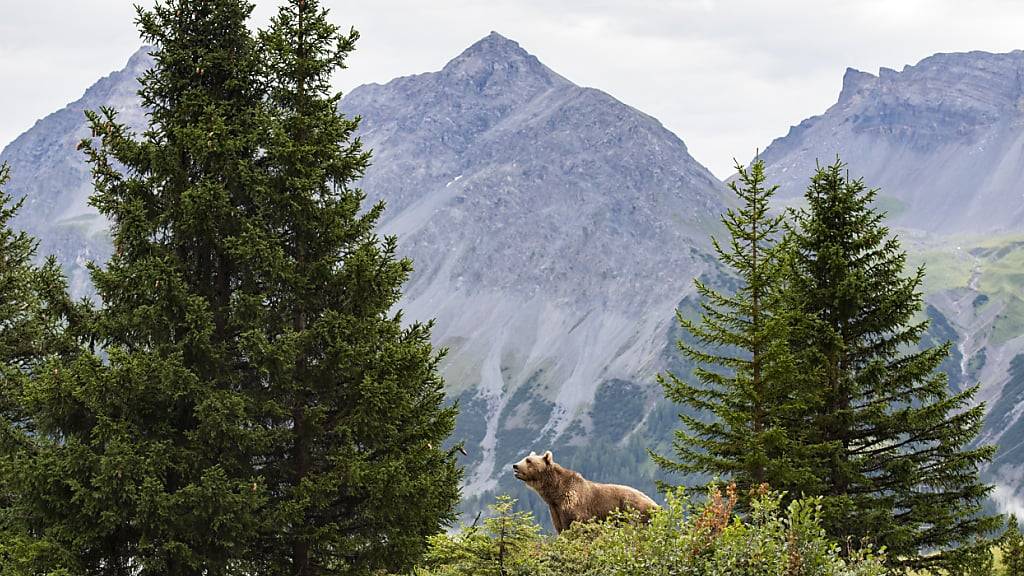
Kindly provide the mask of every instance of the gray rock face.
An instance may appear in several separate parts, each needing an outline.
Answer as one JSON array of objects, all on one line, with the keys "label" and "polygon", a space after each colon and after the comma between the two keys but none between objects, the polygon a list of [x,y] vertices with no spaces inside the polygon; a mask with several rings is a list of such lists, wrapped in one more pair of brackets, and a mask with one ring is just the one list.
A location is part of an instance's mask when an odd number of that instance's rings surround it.
[{"label": "gray rock face", "polygon": [[884,68],[876,76],[848,68],[838,102],[821,115],[809,118],[772,143],[763,153],[771,179],[782,185],[781,196],[801,196],[816,162],[829,163],[838,155],[849,164],[851,174],[863,176],[870,185],[881,188],[895,225],[939,234],[1017,232],[1024,230],[1024,93],[1024,51],[1001,54],[978,52],[933,55],[899,72]]},{"label": "gray rock face", "polygon": [[[686,240],[697,235],[704,244],[704,231],[714,224],[721,209],[720,183],[688,155],[685,145],[653,119],[596,90],[577,87],[550,70],[511,41],[492,33],[437,72],[355,89],[340,105],[345,114],[362,116],[361,137],[374,151],[374,164],[361,185],[373,197],[385,198],[389,207],[385,230],[397,234],[424,273],[444,269],[471,291],[512,290],[525,297],[544,295],[623,308],[646,298],[642,292],[668,264],[676,265],[689,258]],[[637,258],[637,254],[658,254],[668,259]]]},{"label": "gray rock face", "polygon": [[[410,320],[436,318],[435,342],[450,349],[443,367],[451,395],[463,400],[457,440],[465,440],[471,453],[465,494],[478,494],[494,488],[510,463],[540,442],[587,446],[597,414],[592,408],[599,388],[603,399],[628,395],[631,421],[616,423],[627,435],[636,431],[655,403],[654,373],[666,366],[674,308],[692,288],[692,278],[708,269],[708,232],[717,229],[724,196],[723,185],[689,155],[683,142],[652,118],[597,90],[576,86],[546,67],[515,43],[492,32],[438,71],[357,88],[340,103],[343,113],[362,116],[360,135],[375,156],[362,184],[371,199],[387,201],[382,232],[398,235],[400,251],[414,260],[416,270],[401,304]],[[86,133],[82,110],[114,105],[133,126],[145,122],[137,101],[135,77],[151,63],[140,51],[124,70],[99,81],[81,100],[41,121],[2,153],[13,169],[12,193],[30,197],[19,223],[43,239],[43,252],[59,252],[69,270],[83,277],[75,261],[109,255],[104,222],[86,203],[90,190],[88,172],[74,146]]]},{"label": "gray rock face", "polygon": [[673,309],[690,289],[693,277],[706,269],[707,232],[716,228],[723,205],[723,186],[688,154],[685,144],[654,120],[600,91],[576,86],[549,69],[513,42],[493,32],[436,72],[358,88],[340,103],[345,114],[362,116],[361,137],[374,151],[374,163],[361,185],[373,197],[389,203],[382,231],[399,235],[401,249],[414,259],[417,270],[402,305],[413,318],[437,317],[436,341],[451,350],[445,370],[454,394],[470,390],[484,418],[478,437],[468,439],[481,456],[469,474],[468,494],[493,488],[507,455],[530,446],[501,446],[530,402],[510,401],[521,388],[529,386],[542,415],[521,442],[552,441],[562,437],[574,422],[584,427],[598,385],[614,378],[652,383],[654,372],[661,368]]},{"label": "gray rock face", "polygon": [[137,77],[153,63],[145,47],[130,58],[126,68],[100,80],[86,91],[82,98],[40,120],[29,130],[17,138],[0,153],[0,163],[8,162],[13,170],[7,191],[15,197],[25,197],[25,204],[14,223],[40,239],[40,254],[55,254],[68,273],[73,289],[80,294],[89,292],[88,276],[83,264],[90,260],[105,261],[111,253],[106,221],[87,202],[92,192],[90,172],[83,153],[76,151],[77,144],[89,134],[84,112],[106,106],[118,110],[121,120],[137,130],[145,126],[146,118],[139,104]]},{"label": "gray rock face", "polygon": [[[357,88],[340,103],[343,113],[363,116],[360,134],[375,156],[362,185],[372,200],[387,201],[382,231],[399,235],[400,251],[414,259],[416,270],[401,304],[410,320],[436,318],[435,343],[451,349],[443,367],[451,396],[462,401],[456,440],[465,440],[470,451],[465,496],[518,488],[503,469],[527,450],[557,446],[572,466],[595,478],[649,486],[651,472],[643,448],[661,443],[676,424],[676,407],[660,404],[652,375],[668,366],[683,374],[688,370],[671,350],[673,310],[690,293],[693,276],[715,273],[706,242],[726,202],[722,185],[689,155],[683,142],[652,118],[599,91],[576,86],[500,35],[492,33],[438,71]],[[990,411],[983,438],[1003,447],[988,475],[1000,484],[995,498],[1004,509],[1024,514],[1024,403],[1024,335],[1024,300],[1014,288],[1024,247],[1012,237],[994,247],[964,238],[964,234],[1021,233],[1024,172],[1024,52],[1005,54],[939,54],[898,72],[883,69],[878,76],[848,69],[838,102],[822,115],[806,120],[764,151],[770,179],[783,185],[782,197],[799,198],[818,158],[826,163],[840,153],[853,174],[882,189],[883,201],[897,227],[927,232],[928,241],[910,245],[931,264],[939,253],[939,281],[926,298],[954,334],[935,334],[955,341],[961,371],[951,379],[963,386],[979,382]],[[75,146],[88,132],[82,111],[112,105],[133,128],[145,126],[135,78],[152,63],[143,49],[121,70],[99,81],[80,100],[43,119],[0,153],[13,169],[9,192],[27,199],[17,224],[41,239],[41,252],[57,254],[80,294],[89,291],[84,261],[107,259],[110,249],[105,221],[86,203],[91,191],[88,168]],[[968,271],[959,282],[955,270]]]}]

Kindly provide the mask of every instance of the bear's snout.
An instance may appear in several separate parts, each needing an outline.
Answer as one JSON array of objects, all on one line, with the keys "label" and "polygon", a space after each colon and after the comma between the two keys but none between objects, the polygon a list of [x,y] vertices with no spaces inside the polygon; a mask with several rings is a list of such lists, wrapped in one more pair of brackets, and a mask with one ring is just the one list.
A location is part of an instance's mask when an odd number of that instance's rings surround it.
[{"label": "bear's snout", "polygon": [[520,480],[525,480],[525,467],[521,467],[520,463],[512,464],[513,473],[514,477]]}]

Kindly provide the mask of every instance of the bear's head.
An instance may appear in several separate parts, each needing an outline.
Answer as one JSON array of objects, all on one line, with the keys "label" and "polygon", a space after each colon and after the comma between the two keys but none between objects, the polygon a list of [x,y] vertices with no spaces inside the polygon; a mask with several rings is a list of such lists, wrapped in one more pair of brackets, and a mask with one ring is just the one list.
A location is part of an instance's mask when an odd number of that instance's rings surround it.
[{"label": "bear's head", "polygon": [[542,455],[538,455],[533,452],[518,462],[512,465],[514,476],[518,479],[528,483],[539,481],[554,465],[552,452],[549,450]]}]

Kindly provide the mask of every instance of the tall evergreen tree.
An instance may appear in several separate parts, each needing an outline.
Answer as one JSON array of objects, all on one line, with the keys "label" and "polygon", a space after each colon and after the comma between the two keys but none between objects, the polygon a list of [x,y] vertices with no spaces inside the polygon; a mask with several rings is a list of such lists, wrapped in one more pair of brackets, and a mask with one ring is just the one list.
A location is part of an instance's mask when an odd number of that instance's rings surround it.
[{"label": "tall evergreen tree", "polygon": [[267,498],[250,457],[263,439],[252,410],[253,368],[245,365],[240,342],[249,319],[238,300],[239,273],[246,267],[245,233],[261,216],[250,200],[267,183],[256,164],[265,140],[264,93],[255,39],[246,24],[253,6],[242,0],[171,0],[138,14],[143,38],[153,45],[154,68],[141,77],[141,98],[150,115],[149,127],[139,140],[119,123],[112,109],[89,114],[93,138],[82,142],[93,168],[96,207],[111,220],[115,254],[105,268],[93,267],[92,279],[104,305],[90,317],[88,336],[105,355],[85,354],[48,368],[33,380],[31,404],[36,410],[40,436],[50,440],[26,465],[36,479],[30,499],[38,504],[33,520],[45,528],[40,536],[68,560],[58,567],[75,574],[134,575],[226,574],[250,571],[255,562],[247,553],[259,524],[256,512]]},{"label": "tall evergreen tree", "polygon": [[356,32],[343,33],[327,20],[327,12],[317,0],[288,0],[262,35],[273,129],[263,166],[271,177],[269,188],[254,202],[264,219],[248,231],[244,245],[252,273],[241,284],[247,298],[239,303],[256,321],[244,337],[245,353],[264,382],[260,396],[272,439],[263,470],[271,499],[264,545],[256,555],[266,560],[270,573],[306,575],[406,569],[423,551],[427,538],[454,516],[460,473],[453,456],[441,446],[454,428],[455,410],[443,407],[443,382],[436,369],[440,356],[430,348],[430,324],[404,324],[394,309],[412,263],[396,257],[394,237],[379,238],[373,231],[384,209],[381,202],[364,210],[365,194],[352,186],[370,161],[354,134],[358,121],[337,114],[340,94],[333,93],[329,80],[355,46]]},{"label": "tall evergreen tree", "polygon": [[655,454],[655,461],[668,471],[711,475],[734,481],[744,492],[765,482],[782,491],[807,482],[812,476],[799,451],[804,448],[798,433],[804,407],[787,342],[787,311],[781,298],[788,247],[781,240],[782,216],[769,213],[769,202],[777,187],[767,187],[763,161],[757,159],[749,170],[737,164],[739,178],[728,185],[739,199],[739,209],[729,209],[722,220],[731,237],[725,247],[713,238],[713,245],[721,263],[737,280],[737,289],[727,295],[699,280],[695,281],[702,312],[698,322],[677,313],[678,320],[691,341],[679,340],[678,349],[698,366],[693,373],[699,383],[693,384],[672,373],[658,377],[668,398],[687,408],[680,416],[685,428],[676,431],[674,446],[677,460]]},{"label": "tall evergreen tree", "polygon": [[36,446],[21,468],[28,523],[38,527],[33,549],[55,551],[39,571],[62,569],[74,574],[283,574],[354,573],[407,566],[453,513],[460,474],[451,453],[440,448],[454,426],[455,409],[444,407],[438,355],[429,344],[430,324],[404,325],[393,309],[412,264],[395,256],[396,240],[373,233],[383,205],[362,212],[363,193],[351,186],[369,162],[353,132],[358,124],[335,113],[339,96],[329,93],[329,74],[342,65],[357,36],[338,32],[315,1],[287,3],[259,44],[246,27],[252,4],[241,0],[168,1],[138,12],[144,39],[154,45],[155,66],[140,79],[142,103],[150,111],[150,125],[140,140],[119,123],[112,109],[89,114],[94,139],[81,143],[93,167],[96,207],[113,222],[114,255],[106,267],[91,270],[103,308],[84,308],[84,330],[73,333],[91,347],[35,372],[24,404],[33,406]]},{"label": "tall evergreen tree", "polygon": [[41,438],[29,401],[32,375],[45,371],[47,361],[73,354],[77,347],[67,324],[77,314],[67,295],[66,283],[55,259],[49,258],[40,266],[33,265],[37,242],[26,233],[13,230],[10,224],[21,204],[2,192],[9,174],[7,165],[0,165],[0,572],[39,573],[49,558],[60,553],[36,539],[40,526],[34,519],[34,501],[27,496],[28,487],[36,480],[26,473],[26,464],[40,446],[45,446],[46,438]]},{"label": "tall evergreen tree", "polygon": [[891,564],[905,567],[959,569],[989,547],[988,535],[999,526],[999,518],[984,515],[980,506],[992,487],[979,482],[978,467],[992,458],[993,447],[971,447],[983,419],[983,407],[970,405],[976,387],[951,395],[945,374],[938,371],[950,345],[921,349],[918,344],[928,325],[915,317],[921,311],[923,267],[905,277],[906,254],[882,222],[884,215],[871,207],[877,192],[846,176],[843,163],[839,161],[817,170],[806,193],[807,207],[797,212],[790,237],[794,252],[792,274],[788,283],[789,301],[798,308],[792,336],[801,374],[811,374],[820,400],[808,420],[807,432],[814,445],[820,482],[803,491],[824,496],[824,517],[829,534],[857,546],[863,538],[887,548]]}]

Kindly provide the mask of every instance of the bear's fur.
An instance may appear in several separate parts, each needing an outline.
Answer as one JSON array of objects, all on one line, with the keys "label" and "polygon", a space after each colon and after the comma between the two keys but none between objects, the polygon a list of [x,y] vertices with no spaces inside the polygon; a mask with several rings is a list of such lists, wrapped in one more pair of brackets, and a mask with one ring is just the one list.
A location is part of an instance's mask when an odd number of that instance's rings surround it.
[{"label": "bear's fur", "polygon": [[554,462],[552,452],[548,451],[539,456],[533,452],[512,466],[515,477],[523,481],[532,489],[537,492],[548,505],[556,532],[560,533],[573,523],[606,519],[613,511],[632,509],[640,512],[642,519],[647,520],[651,511],[658,508],[657,504],[645,494],[629,486],[597,483],[585,479],[581,474],[563,467]]}]

